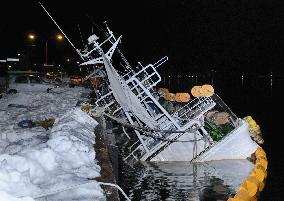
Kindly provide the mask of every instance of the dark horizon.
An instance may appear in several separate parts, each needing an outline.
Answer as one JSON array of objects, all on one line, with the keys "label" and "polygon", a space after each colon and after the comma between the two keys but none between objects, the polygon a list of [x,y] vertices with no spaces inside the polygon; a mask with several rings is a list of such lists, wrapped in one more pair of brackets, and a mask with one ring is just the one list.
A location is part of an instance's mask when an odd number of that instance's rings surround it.
[{"label": "dark horizon", "polygon": [[[192,2],[170,0],[166,1],[158,0],[159,1],[123,2],[106,3],[93,1],[71,2],[42,2],[77,48],[82,48],[82,41],[78,27],[79,24],[85,43],[87,38],[92,32],[92,26],[96,32],[99,27],[103,27],[103,22],[107,21],[109,26],[115,34],[123,36],[120,48],[133,66],[139,61],[143,64],[153,63],[163,56],[168,56],[169,60],[163,68],[170,74],[208,71],[212,69],[219,71],[253,73],[268,73],[272,71],[278,73],[283,73],[282,67],[284,60],[282,55],[284,44],[284,29],[281,2],[254,1],[190,1]],[[2,7],[0,30],[1,38],[0,59],[15,56],[19,53],[26,51],[29,44],[27,40],[27,33],[35,33],[38,38],[33,48],[37,55],[38,62],[44,62],[44,51],[46,39],[59,31],[40,6],[36,0],[26,2],[9,2]],[[48,49],[50,62],[55,61],[62,62],[70,56],[74,61],[80,59],[66,40],[60,43],[50,40]]]}]

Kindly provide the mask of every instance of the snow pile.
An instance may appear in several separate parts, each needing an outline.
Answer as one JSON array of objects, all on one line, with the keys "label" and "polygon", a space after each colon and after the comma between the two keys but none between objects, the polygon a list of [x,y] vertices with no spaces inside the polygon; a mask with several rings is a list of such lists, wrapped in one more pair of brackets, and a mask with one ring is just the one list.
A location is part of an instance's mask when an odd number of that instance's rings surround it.
[{"label": "snow pile", "polygon": [[[0,124],[1,128],[0,139],[0,177],[0,195],[8,197],[5,201],[14,200],[24,201],[37,200],[67,201],[74,200],[106,200],[101,188],[95,180],[90,181],[89,178],[95,178],[99,176],[100,169],[95,158],[96,155],[93,146],[95,142],[94,128],[97,126],[97,122],[78,108],[75,108],[76,102],[82,91],[75,88],[73,91],[69,89],[60,93],[49,94],[45,93],[36,95],[28,94],[18,94],[9,102],[6,100],[12,97],[4,97],[0,104],[2,111],[0,111]],[[51,131],[39,127],[24,129],[17,127],[17,122],[28,117],[32,120],[46,118],[57,117],[64,114],[62,117],[56,119],[55,123]],[[7,103],[23,104],[28,108],[9,108]],[[8,198],[11,195],[20,199],[12,199]],[[4,191],[7,195],[2,193]]]},{"label": "snow pile", "polygon": [[[0,101],[0,126],[1,130],[0,135],[0,153],[8,153],[14,154],[26,148],[25,146],[32,147],[47,141],[50,131],[46,131],[44,128],[38,127],[27,129],[20,128],[17,124],[23,120],[31,120],[35,121],[47,119],[55,119],[65,114],[70,109],[75,107],[82,94],[86,93],[85,88],[58,88],[56,93],[37,93],[31,92],[12,94],[3,97]],[[12,104],[24,105],[26,108],[7,107]]]},{"label": "snow pile", "polygon": [[34,201],[34,199],[30,198],[26,197],[28,198],[17,198],[13,197],[5,192],[4,191],[0,191],[0,201]]},{"label": "snow pile", "polygon": [[[92,178],[99,176],[100,167],[96,165],[95,160],[95,152],[93,146],[95,143],[95,138],[94,129],[97,125],[97,122],[92,118],[83,112],[79,109],[70,112],[65,115],[61,118],[56,121],[54,126],[51,132],[51,139],[47,143],[50,148],[56,153],[58,154],[58,160],[65,170],[69,170],[72,171],[79,176],[85,177]],[[81,171],[82,167],[85,170]]]}]

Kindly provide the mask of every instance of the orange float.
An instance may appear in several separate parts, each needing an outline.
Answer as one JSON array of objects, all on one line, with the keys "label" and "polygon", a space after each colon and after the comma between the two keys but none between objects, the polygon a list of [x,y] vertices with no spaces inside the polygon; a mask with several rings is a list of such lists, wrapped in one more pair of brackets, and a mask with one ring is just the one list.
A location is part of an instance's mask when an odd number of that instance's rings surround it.
[{"label": "orange float", "polygon": [[171,101],[175,101],[175,94],[173,93],[166,93],[164,97],[165,100]]},{"label": "orange float", "polygon": [[192,99],[191,98],[189,93],[176,93],[175,97],[175,101],[177,102],[184,103],[188,102]]},{"label": "orange float", "polygon": [[203,97],[212,96],[214,93],[214,89],[211,85],[207,84],[205,84],[201,86],[194,86],[191,90],[191,94],[195,97]]},{"label": "orange float", "polygon": [[160,88],[159,87],[158,92],[165,94],[164,95],[170,92],[169,91],[167,88]]},{"label": "orange float", "polygon": [[202,90],[203,90],[212,94],[214,93],[214,89],[212,85],[207,84],[203,84],[205,85],[202,85]]},{"label": "orange float", "polygon": [[202,86],[194,86],[191,90],[191,94],[195,97],[199,97],[202,96],[201,87]]}]

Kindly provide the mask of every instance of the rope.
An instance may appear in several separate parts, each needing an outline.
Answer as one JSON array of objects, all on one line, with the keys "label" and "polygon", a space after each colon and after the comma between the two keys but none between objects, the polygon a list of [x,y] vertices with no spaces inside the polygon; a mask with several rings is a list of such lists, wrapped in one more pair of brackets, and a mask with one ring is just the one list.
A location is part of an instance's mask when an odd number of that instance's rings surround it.
[{"label": "rope", "polygon": [[193,158],[195,158],[197,154],[197,144],[196,137],[196,133],[194,133],[194,138],[195,142],[194,140],[193,153]]},{"label": "rope", "polygon": [[124,126],[122,126],[123,131],[125,135],[126,135],[128,139],[131,139],[129,135],[126,131]]},{"label": "rope", "polygon": [[127,123],[126,122],[122,120],[105,113],[103,113],[103,115],[127,127],[130,127],[136,130],[142,130],[148,132],[159,132],[171,134],[172,133],[183,133],[194,132],[198,129],[192,129],[188,131],[184,131],[170,130],[165,130],[155,129],[154,127],[154,129],[143,127],[138,126]]},{"label": "rope", "polygon": [[195,138],[194,140],[173,140],[162,137],[159,137],[148,133],[144,133],[145,136],[151,137],[155,139],[162,140],[160,141],[175,142],[179,142],[183,143],[190,142],[197,142],[205,139],[205,137],[202,137],[198,139]]},{"label": "rope", "polygon": [[131,200],[121,188],[117,185],[112,183],[98,182],[98,183],[102,185],[111,186],[117,188],[123,195],[127,201],[131,201]]},{"label": "rope", "polygon": [[[48,193],[43,193],[31,196],[35,199],[46,197],[50,195],[56,194],[69,190],[79,187],[82,185],[94,183],[97,183],[101,185],[111,186],[117,188],[123,195],[127,201],[131,201],[129,197],[126,194],[117,184],[109,183],[100,182],[94,181],[90,181],[86,182],[73,185],[68,186],[64,188],[58,189],[52,191],[46,192]],[[23,197],[22,195],[20,198]]]},{"label": "rope", "polygon": [[[198,139],[196,139],[196,133],[197,129],[192,129],[188,131],[181,131],[165,130],[153,129],[141,127],[126,123],[127,122],[122,121],[122,120],[112,116],[104,113],[103,115],[117,122],[118,123],[122,124],[123,126],[132,128],[139,131],[143,132],[144,135],[150,137],[155,138],[153,139],[158,139],[162,141],[173,142],[195,142],[200,141],[205,139],[207,137],[204,137],[204,136]],[[195,139],[193,140],[174,140],[168,139],[164,137],[160,137],[152,134],[150,133],[156,133],[158,132],[167,133],[171,134],[172,133],[187,133],[191,132],[195,133]]]},{"label": "rope", "polygon": [[[51,195],[56,194],[69,190],[79,187],[82,185],[93,183],[98,181],[89,181],[87,182],[81,183],[72,185],[58,189],[49,191],[50,192],[42,193],[31,196],[32,198],[36,199],[44,197]],[[25,196],[22,196],[19,198],[23,197]]]},{"label": "rope", "polygon": [[78,28],[81,39],[81,40],[83,47],[85,46],[82,34],[79,24],[77,26]]}]

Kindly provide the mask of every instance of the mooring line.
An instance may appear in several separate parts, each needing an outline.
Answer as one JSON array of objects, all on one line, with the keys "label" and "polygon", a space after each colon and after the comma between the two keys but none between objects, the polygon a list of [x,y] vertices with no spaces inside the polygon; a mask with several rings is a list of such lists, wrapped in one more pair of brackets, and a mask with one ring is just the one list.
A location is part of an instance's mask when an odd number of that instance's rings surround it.
[{"label": "mooring line", "polygon": [[[36,199],[45,197],[56,194],[69,190],[76,188],[78,188],[82,185],[90,184],[92,183],[96,184],[97,183],[101,185],[110,186],[117,188],[123,195],[127,201],[131,201],[131,200],[126,194],[117,184],[101,182],[98,182],[94,180],[92,181],[90,181],[82,183],[71,185],[64,188],[64,187],[60,189],[53,190],[45,193],[42,193],[31,196],[32,198]],[[23,197],[25,196],[20,196]]]},{"label": "mooring line", "polygon": [[143,135],[157,139],[162,141],[173,142],[184,142],[182,143],[189,142],[195,142],[200,141],[206,139],[206,136],[204,136],[198,139],[188,140],[174,140],[168,139],[164,137],[160,137],[149,133],[159,132],[166,133],[197,133],[195,132],[199,129],[192,129],[188,131],[181,131],[165,130],[153,129],[141,127],[127,123],[123,121],[122,120],[112,116],[104,113],[103,115],[117,122],[126,127],[132,128],[136,130],[143,131]]}]

